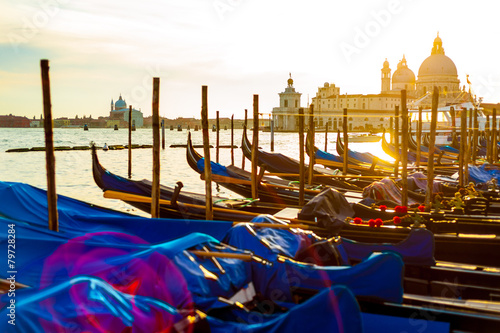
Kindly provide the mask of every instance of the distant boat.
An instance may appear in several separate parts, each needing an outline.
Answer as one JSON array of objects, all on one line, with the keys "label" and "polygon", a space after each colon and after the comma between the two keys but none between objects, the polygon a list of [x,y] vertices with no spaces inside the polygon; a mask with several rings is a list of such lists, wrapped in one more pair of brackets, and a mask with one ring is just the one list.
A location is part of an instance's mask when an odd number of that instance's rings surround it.
[{"label": "distant boat", "polygon": [[351,142],[377,142],[381,140],[381,136],[375,134],[371,134],[364,133],[360,134],[348,135],[348,141]]},{"label": "distant boat", "polygon": [[86,131],[88,131],[88,125],[86,124],[84,124],[83,130]]},{"label": "distant boat", "polygon": [[116,123],[114,126],[114,130],[118,130],[118,126]]},{"label": "distant boat", "polygon": [[105,143],[103,147],[104,152],[105,151],[108,151],[109,149],[107,145],[107,143]]}]

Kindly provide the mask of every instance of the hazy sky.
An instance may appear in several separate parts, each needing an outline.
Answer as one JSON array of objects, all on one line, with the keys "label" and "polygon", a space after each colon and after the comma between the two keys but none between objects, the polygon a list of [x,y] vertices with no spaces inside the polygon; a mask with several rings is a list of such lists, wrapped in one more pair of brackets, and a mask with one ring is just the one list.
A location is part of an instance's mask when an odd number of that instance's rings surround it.
[{"label": "hazy sky", "polygon": [[335,83],[343,93],[379,93],[382,63],[387,58],[393,71],[404,53],[410,68],[417,75],[420,64],[430,54],[433,41],[439,31],[445,52],[456,64],[461,84],[466,84],[465,75],[469,74],[474,92],[486,102],[500,102],[499,28],[498,17],[500,3],[492,1],[368,0],[364,1],[226,0],[121,0],[0,0],[0,113],[32,117],[42,114],[40,74],[40,59],[49,59],[53,110],[53,117],[108,116],[111,98],[116,101],[121,92],[127,103],[141,109],[146,117],[151,114],[152,77],[160,77],[160,114],[168,118],[185,117],[200,117],[202,85],[208,85],[209,117],[214,117],[217,109],[223,117],[243,118],[245,108],[252,112],[252,94],[260,94],[260,112],[269,113],[279,102],[278,93],[283,91],[291,71],[296,90],[302,93],[302,106],[306,106],[307,102],[325,82]]}]

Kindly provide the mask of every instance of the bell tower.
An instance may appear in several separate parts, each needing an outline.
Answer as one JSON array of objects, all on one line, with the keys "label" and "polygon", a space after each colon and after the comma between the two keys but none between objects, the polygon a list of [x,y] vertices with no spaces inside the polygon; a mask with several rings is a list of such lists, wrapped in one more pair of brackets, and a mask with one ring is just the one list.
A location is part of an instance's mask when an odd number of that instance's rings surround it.
[{"label": "bell tower", "polygon": [[383,64],[383,68],[381,70],[381,93],[387,92],[391,90],[391,70],[389,66],[389,63],[386,57],[386,59]]}]

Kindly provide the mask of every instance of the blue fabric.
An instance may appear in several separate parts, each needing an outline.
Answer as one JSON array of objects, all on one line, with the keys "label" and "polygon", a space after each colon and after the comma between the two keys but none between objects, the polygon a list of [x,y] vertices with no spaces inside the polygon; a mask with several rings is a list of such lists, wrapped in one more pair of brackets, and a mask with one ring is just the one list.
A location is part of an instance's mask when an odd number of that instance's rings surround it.
[{"label": "blue fabric", "polygon": [[[211,166],[211,170],[212,174],[218,175],[221,176],[231,177],[226,168],[226,167],[218,163],[212,161],[210,162]],[[204,172],[205,163],[204,158],[202,158],[198,160],[197,165],[198,168],[200,173]]]},{"label": "blue fabric", "polygon": [[476,183],[485,183],[491,180],[491,179],[495,179],[500,184],[500,170],[498,167],[485,163],[480,166],[468,165],[469,175],[469,181]]},{"label": "blue fabric", "polygon": [[355,261],[361,261],[366,259],[374,252],[392,252],[400,256],[405,264],[414,265],[423,265],[430,266],[435,264],[434,251],[434,236],[432,232],[425,229],[420,228],[418,229],[413,229],[409,234],[405,240],[395,244],[375,244],[363,243],[343,238],[342,240],[342,244],[350,260]]},{"label": "blue fabric", "polygon": [[343,163],[343,158],[339,156],[331,154],[322,150],[318,149],[316,151],[315,157],[316,159],[320,159],[327,160],[335,162]]},{"label": "blue fabric", "polygon": [[[179,311],[170,304],[157,298],[133,295],[117,290],[101,279],[87,276],[78,276],[59,284],[55,284],[43,290],[26,289],[16,290],[15,327],[8,322],[10,309],[5,306],[0,313],[5,320],[0,321],[0,331],[5,332],[27,332],[34,333],[57,332],[167,332],[182,321],[188,313]],[[360,309],[353,295],[347,288],[340,286],[325,289],[307,301],[290,309],[284,313],[273,315],[254,313],[247,322],[225,321],[209,316],[206,319],[211,331],[215,333],[252,332],[256,333],[273,332],[303,332],[304,327],[314,331],[358,333],[363,331]],[[4,302],[10,302],[9,296],[6,294],[0,299]],[[194,328],[187,326],[184,331],[191,332]]]},{"label": "blue fabric", "polygon": [[299,288],[313,290],[317,290],[334,285],[346,285],[357,296],[362,296],[383,301],[401,303],[403,298],[403,262],[398,255],[389,252],[373,254],[367,259],[355,266],[319,266],[297,262],[285,258],[282,265],[275,264],[271,267],[253,266],[253,280],[257,289],[264,295],[276,301],[291,302],[293,298],[292,293],[294,289]]},{"label": "blue fabric", "polygon": [[[217,239],[222,239],[225,234],[232,226],[230,222],[171,219],[151,219],[137,216],[97,207],[62,195],[58,195],[59,234],[69,238],[75,237],[88,232],[112,231],[129,233],[138,236],[151,243],[162,242],[184,236],[193,232],[198,232],[210,235]],[[0,182],[0,215],[13,220],[26,222],[44,229],[48,228],[47,192],[43,190],[26,184],[11,182]]]},{"label": "blue fabric", "polygon": [[250,250],[259,256],[274,261],[279,254],[293,258],[301,250],[312,244],[311,240],[308,236],[283,229],[263,228],[255,227],[245,224],[241,224],[234,227],[227,233],[222,242],[238,248],[244,248]]}]

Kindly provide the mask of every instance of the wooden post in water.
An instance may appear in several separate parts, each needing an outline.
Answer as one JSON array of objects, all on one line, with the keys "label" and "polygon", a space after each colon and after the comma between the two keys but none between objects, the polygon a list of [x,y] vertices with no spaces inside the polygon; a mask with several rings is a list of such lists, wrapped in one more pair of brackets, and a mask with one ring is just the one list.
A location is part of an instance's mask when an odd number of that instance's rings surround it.
[{"label": "wooden post in water", "polygon": [[418,118],[416,136],[417,147],[416,162],[416,166],[420,168],[421,152],[421,146],[422,126],[422,111],[423,109],[420,105],[418,113]]},{"label": "wooden post in water", "polygon": [[395,164],[395,168],[394,173],[395,177],[398,177],[399,173],[399,161],[400,163],[399,152],[400,148],[399,143],[399,107],[397,104],[395,107],[395,122],[394,133],[395,131],[394,138],[394,143],[396,155]]},{"label": "wooden post in water", "polygon": [[347,119],[348,112],[347,108],[343,108],[343,143],[344,147],[343,162],[343,175],[347,175],[348,169],[348,121],[348,117]]},{"label": "wooden post in water", "polygon": [[[244,111],[244,127],[246,130],[248,135],[247,117],[248,115],[248,111],[246,108]],[[245,156],[246,155],[242,154],[242,168],[244,171],[245,167]]]},{"label": "wooden post in water", "polygon": [[390,143],[393,144],[394,144],[394,127],[393,123],[394,121],[394,117],[390,117],[389,119],[390,123],[389,125],[390,131]]},{"label": "wooden post in water", "polygon": [[493,142],[490,135],[491,134],[490,127],[490,116],[488,115],[486,115],[486,122],[484,130],[485,138],[487,139],[486,144],[487,145],[486,150],[487,151],[486,155],[486,159],[489,163],[493,163],[492,160],[492,152]]},{"label": "wooden post in water", "polygon": [[434,170],[434,161],[435,139],[437,123],[437,113],[439,98],[439,90],[435,85],[434,87],[432,98],[432,104],[431,121],[430,128],[429,151],[427,169],[427,189],[425,199],[425,206],[429,208],[431,207],[431,203],[433,192]]},{"label": "wooden post in water", "polygon": [[450,114],[452,122],[452,140],[455,137],[456,133],[456,113],[454,107],[450,107]]},{"label": "wooden post in water", "polygon": [[327,138],[328,134],[328,130],[329,124],[330,123],[326,122],[325,131],[325,146],[324,151],[327,152],[328,139]]},{"label": "wooden post in water", "polygon": [[304,144],[304,109],[299,107],[299,164],[300,162],[299,171],[299,206],[303,206],[305,203],[305,199],[304,195],[305,193],[304,189],[305,183],[305,170],[304,163],[305,165]]},{"label": "wooden post in water", "polygon": [[160,195],[160,159],[159,155],[160,145],[159,138],[160,140],[159,125],[159,93],[160,79],[156,76],[153,80],[153,90],[152,113],[153,144],[153,174],[152,193],[151,214],[152,218],[160,218],[160,207],[159,203]]},{"label": "wooden post in water", "polygon": [[274,152],[274,120],[271,116],[270,123],[270,131],[271,139],[270,146],[271,152]]},{"label": "wooden post in water", "polygon": [[202,86],[202,110],[201,108],[202,126],[203,141],[204,151],[204,173],[205,183],[206,205],[206,220],[213,220],[213,214],[212,191],[212,183],[211,185],[212,178],[210,158],[209,128],[208,121],[208,86]]},{"label": "wooden post in water", "polygon": [[234,165],[234,113],[231,117],[231,165]]},{"label": "wooden post in water", "polygon": [[220,138],[219,133],[220,135],[220,130],[219,115],[219,111],[216,111],[216,163],[219,163],[219,152]]},{"label": "wooden post in water", "polygon": [[467,109],[463,109],[461,112],[461,130],[460,139],[459,162],[459,186],[465,186],[466,181],[465,178],[468,173],[467,160],[466,156],[467,148]]},{"label": "wooden post in water", "polygon": [[258,119],[259,113],[259,95],[255,94],[253,96],[253,138],[252,143],[251,178],[251,182],[252,198],[257,200],[258,196],[257,160],[258,158],[258,137],[259,123]]},{"label": "wooden post in water", "polygon": [[163,118],[161,121],[161,134],[162,148],[164,151],[165,147],[165,122]]},{"label": "wooden post in water", "polygon": [[406,98],[406,91],[404,88],[401,92],[401,103],[402,137],[402,152],[401,156],[402,168],[401,182],[402,188],[402,206],[408,206],[408,185],[407,174],[408,161],[407,163],[408,155],[408,114]]},{"label": "wooden post in water", "polygon": [[496,112],[496,108],[493,108],[492,121],[492,134],[493,150],[492,155],[493,153],[493,163],[496,163],[498,160],[498,151],[497,126]]},{"label": "wooden post in water", "polygon": [[131,179],[132,167],[132,107],[130,104],[129,108],[128,127],[128,178]]},{"label": "wooden post in water", "polygon": [[[471,149],[473,149],[474,148],[473,143],[473,110],[472,107],[469,111],[468,115],[469,115],[468,135],[468,147]],[[471,150],[468,150],[466,155],[467,157],[467,164],[471,162],[471,158],[472,154]]]},{"label": "wooden post in water", "polygon": [[308,184],[311,185],[313,184],[314,166],[315,162],[314,153],[315,138],[314,117],[314,105],[310,103],[309,112],[309,129],[311,137],[311,139],[309,145],[309,150],[311,153],[309,161],[308,178]]},{"label": "wooden post in water", "polygon": [[473,119],[474,123],[473,132],[473,138],[472,153],[472,161],[473,165],[476,165],[477,156],[478,136],[478,129],[479,131],[478,124],[478,120],[477,116],[478,112],[477,108],[474,108],[473,113]]},{"label": "wooden post in water", "polygon": [[52,119],[50,86],[49,65],[49,61],[45,59],[40,60],[41,72],[42,94],[43,100],[44,120],[45,142],[46,167],[47,181],[48,222],[48,226],[50,230],[58,232],[58,220],[57,199],[55,173],[55,159],[54,152]]}]

